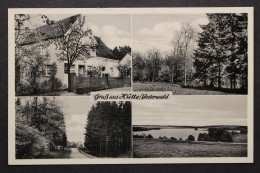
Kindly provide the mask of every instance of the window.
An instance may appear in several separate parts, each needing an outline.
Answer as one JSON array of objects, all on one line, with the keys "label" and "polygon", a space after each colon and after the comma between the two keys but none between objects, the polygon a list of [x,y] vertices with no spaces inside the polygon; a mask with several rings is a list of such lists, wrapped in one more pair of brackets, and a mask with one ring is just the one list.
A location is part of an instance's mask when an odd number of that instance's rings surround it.
[{"label": "window", "polygon": [[105,71],[107,69],[104,67],[102,67],[102,71]]},{"label": "window", "polygon": [[46,66],[45,70],[46,68],[45,75],[46,76],[50,76],[51,74],[51,69],[52,65],[46,65]]},{"label": "window", "polygon": [[[70,68],[70,73],[75,73],[75,65],[73,64]],[[68,63],[65,63],[64,66],[64,73],[67,74],[68,73],[67,69],[68,65]]]}]

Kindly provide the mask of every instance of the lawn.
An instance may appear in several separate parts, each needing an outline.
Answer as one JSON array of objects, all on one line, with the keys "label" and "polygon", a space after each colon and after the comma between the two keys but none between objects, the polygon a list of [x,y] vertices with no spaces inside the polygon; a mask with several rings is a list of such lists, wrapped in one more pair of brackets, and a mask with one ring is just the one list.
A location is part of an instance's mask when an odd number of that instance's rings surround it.
[{"label": "lawn", "polygon": [[148,158],[169,157],[167,158],[176,157],[247,157],[247,144],[233,144],[231,143],[203,142],[171,141],[151,139],[138,139],[134,138],[134,158]]},{"label": "lawn", "polygon": [[218,91],[206,90],[191,88],[182,88],[180,85],[176,84],[159,82],[149,83],[145,82],[147,83],[134,82],[136,83],[133,83],[133,90],[136,91],[172,91],[173,95],[220,95],[235,94],[233,93],[227,93]]}]

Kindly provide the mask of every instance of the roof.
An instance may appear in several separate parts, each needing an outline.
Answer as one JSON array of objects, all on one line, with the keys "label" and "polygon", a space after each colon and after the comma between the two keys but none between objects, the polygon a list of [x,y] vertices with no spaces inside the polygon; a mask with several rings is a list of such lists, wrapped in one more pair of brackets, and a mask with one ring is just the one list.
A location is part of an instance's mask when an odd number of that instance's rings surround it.
[{"label": "roof", "polygon": [[60,26],[57,24],[59,23],[63,26],[64,30],[64,32],[67,32],[73,23],[77,20],[80,15],[75,15],[61,20],[54,23],[54,25],[45,25],[38,27],[30,32],[26,38],[20,42],[20,45],[27,45],[35,43],[39,41],[39,36],[41,36],[43,40],[46,40],[54,38],[58,38],[62,36],[63,35]]},{"label": "roof", "polygon": [[[31,31],[25,39],[20,42],[20,44],[21,46],[35,43],[39,41],[39,34],[41,34],[43,40],[53,39],[62,37],[63,34],[62,33],[60,26],[57,24],[58,22],[62,24],[64,29],[64,32],[67,32],[73,23],[77,20],[80,15],[81,14],[79,14],[61,20],[54,23],[54,25],[44,25],[37,28]],[[97,52],[97,56],[102,57],[108,58],[110,59],[119,60],[113,53],[105,44],[101,39],[100,37],[96,37],[95,35],[95,39],[97,42],[97,48],[96,46]]]},{"label": "roof", "polygon": [[113,53],[104,43],[101,39],[100,37],[95,36],[95,38],[97,42],[97,56],[102,57],[108,58],[111,59],[119,60]]}]

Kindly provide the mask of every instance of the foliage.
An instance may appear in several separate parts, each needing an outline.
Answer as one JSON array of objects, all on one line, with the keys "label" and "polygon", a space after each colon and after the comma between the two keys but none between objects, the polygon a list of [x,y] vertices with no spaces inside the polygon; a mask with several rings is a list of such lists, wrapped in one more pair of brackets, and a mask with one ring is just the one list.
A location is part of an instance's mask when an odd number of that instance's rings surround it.
[{"label": "foliage", "polygon": [[198,141],[212,141],[219,142],[217,141],[224,142],[233,142],[233,140],[231,134],[224,129],[222,128],[209,128],[208,130],[208,134],[204,133],[202,134],[200,133],[198,137]]},{"label": "foliage", "polygon": [[[91,56],[91,53],[96,46],[95,40],[92,34],[92,30],[88,28],[85,28],[85,16],[79,16],[76,22],[72,24],[71,24],[70,28],[66,33],[65,31],[65,27],[63,23],[61,22],[57,22],[58,27],[60,28],[56,31],[56,35],[59,35],[61,31],[62,32],[62,36],[60,39],[56,39],[55,44],[56,44],[56,48],[60,51],[57,55],[58,56],[58,60],[63,61],[67,61],[68,81],[68,91],[71,92],[70,67],[71,68],[73,64],[76,60],[80,60],[84,61],[87,58]],[[90,38],[90,41],[86,41],[85,38]]]},{"label": "foliage", "polygon": [[89,111],[87,125],[86,124],[85,143],[85,147],[92,155],[100,157],[118,157],[119,155],[128,153],[131,149],[131,102],[118,102],[120,103],[112,102],[97,102],[97,104],[92,106],[91,110]]},{"label": "foliage", "polygon": [[118,46],[120,47],[115,47],[112,51],[115,56],[116,56],[118,60],[121,60],[127,53],[131,53],[131,49],[130,46],[122,46],[124,47]]},{"label": "foliage", "polygon": [[187,139],[187,141],[195,141],[195,137],[193,135],[189,135]]},{"label": "foliage", "polygon": [[169,138],[174,141],[176,141],[178,140],[174,137]]},{"label": "foliage", "polygon": [[[40,50],[45,48],[49,46],[50,42],[45,40],[44,39],[44,33],[43,33],[37,29],[31,30],[27,27],[23,26],[25,21],[30,22],[30,15],[26,14],[15,14],[15,25],[16,23],[15,31],[16,29],[15,36],[15,87],[16,95],[34,95],[48,92],[52,92],[60,88],[60,81],[56,80],[55,75],[52,75],[50,80],[52,81],[53,87],[45,90],[46,82],[42,83],[41,78],[43,78],[45,74],[44,68],[49,59],[48,55],[41,55]],[[37,38],[38,42],[33,45],[34,46],[28,45],[23,45],[24,41],[33,33],[36,38]]]},{"label": "foliage", "polygon": [[[207,14],[209,20],[209,24],[201,26],[203,32],[199,34],[198,47],[195,52],[195,60],[194,65],[196,69],[196,77],[204,81],[205,86],[209,84],[214,86],[217,85],[219,89],[222,87],[222,83],[225,83],[229,85],[231,89],[236,89],[237,85],[244,89],[247,89],[247,22],[247,14],[241,14],[227,13],[217,14]],[[225,79],[228,78],[229,82]]]},{"label": "foliage", "polygon": [[125,65],[121,65],[117,66],[117,67],[119,71],[120,77],[127,77],[131,75],[131,68]]},{"label": "foliage", "polygon": [[45,97],[41,98],[35,97],[26,98],[25,97],[21,98],[17,98],[16,101],[16,156],[18,158],[39,158],[45,156],[53,149],[55,145],[66,146],[67,142],[66,132],[65,127],[64,115],[59,105],[58,101],[55,100],[55,98]]}]

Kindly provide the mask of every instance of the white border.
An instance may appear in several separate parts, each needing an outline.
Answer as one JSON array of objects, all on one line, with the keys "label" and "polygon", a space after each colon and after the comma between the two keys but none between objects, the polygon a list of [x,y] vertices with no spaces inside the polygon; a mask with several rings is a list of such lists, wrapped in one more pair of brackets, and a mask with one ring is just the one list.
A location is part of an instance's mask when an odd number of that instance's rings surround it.
[{"label": "white border", "polygon": [[[202,8],[87,8],[89,9],[77,8],[58,9],[56,8],[47,9],[39,8],[35,9],[31,8],[23,9],[8,9],[8,76],[8,147],[8,161],[9,165],[49,165],[58,164],[62,165],[67,164],[140,164],[145,163],[149,164],[156,163],[253,163],[253,115],[254,99],[253,85],[254,73],[253,75],[254,67],[254,59],[253,50],[254,46],[253,37],[253,13],[254,7],[216,7],[212,8],[204,7]],[[15,159],[15,86],[15,64],[14,58],[15,54],[14,47],[15,40],[14,35],[14,20],[13,16],[18,13],[31,14],[131,14],[178,14],[221,13],[248,13],[248,86],[248,95],[247,99],[248,119],[248,157],[239,158],[237,157],[205,158],[143,158],[141,159],[137,158],[129,158],[105,159],[101,158],[95,159]],[[192,98],[196,96],[188,96]]]}]

